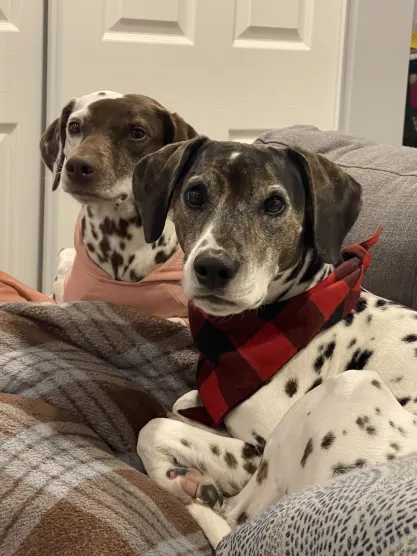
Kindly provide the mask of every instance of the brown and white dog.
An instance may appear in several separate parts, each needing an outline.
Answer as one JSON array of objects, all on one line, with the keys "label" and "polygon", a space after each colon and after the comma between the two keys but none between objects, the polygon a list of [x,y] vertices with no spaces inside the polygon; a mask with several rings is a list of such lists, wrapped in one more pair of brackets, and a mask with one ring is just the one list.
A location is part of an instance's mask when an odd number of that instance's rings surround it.
[{"label": "brown and white dog", "polygon": [[[190,392],[177,401],[172,410],[176,419],[154,419],[140,431],[137,450],[151,478],[185,502],[214,546],[234,525],[267,509],[274,501],[307,486],[320,483],[370,465],[417,451],[417,313],[364,291],[355,309],[343,319],[322,332],[285,364],[273,378],[225,416],[225,423],[230,437],[186,420],[177,411],[200,404],[197,391]],[[133,191],[143,218],[146,239],[153,242],[163,230],[168,209],[173,209],[176,231],[185,256],[183,285],[186,295],[206,313],[226,318],[280,299],[287,300],[313,287],[333,270],[344,238],[359,214],[361,203],[361,186],[340,168],[319,155],[263,145],[212,141],[202,137],[167,147],[142,159],[135,170]]]},{"label": "brown and white dog", "polygon": [[[171,113],[150,97],[134,94],[125,95],[110,91],[101,91],[70,100],[63,109],[60,117],[52,122],[42,137],[40,145],[43,160],[54,176],[53,191],[60,186],[81,204],[80,217],[77,226],[75,239],[85,251],[87,257],[108,277],[108,281],[137,282],[147,276],[159,265],[167,261],[176,250],[178,245],[173,223],[168,219],[158,241],[151,245],[145,242],[141,220],[135,207],[132,192],[132,176],[135,165],[142,157],[168,144],[192,138],[197,135],[194,129],[175,113]],[[57,277],[54,284],[54,296],[59,303],[63,300],[65,280],[73,265],[76,254],[74,249],[63,249],[59,256]],[[90,287],[82,284],[82,277],[76,276],[81,281],[78,299],[82,299],[81,291]]]}]

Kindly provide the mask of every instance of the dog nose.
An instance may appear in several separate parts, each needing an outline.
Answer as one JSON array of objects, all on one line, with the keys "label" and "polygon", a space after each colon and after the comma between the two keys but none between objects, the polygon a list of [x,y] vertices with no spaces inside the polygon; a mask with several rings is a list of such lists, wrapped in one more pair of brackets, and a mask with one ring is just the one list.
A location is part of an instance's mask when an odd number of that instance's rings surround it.
[{"label": "dog nose", "polygon": [[199,283],[211,289],[225,287],[236,274],[239,266],[239,264],[226,255],[221,255],[209,252],[206,252],[196,256],[194,263],[194,270]]},{"label": "dog nose", "polygon": [[68,177],[72,180],[77,181],[81,181],[85,182],[90,180],[93,176],[96,170],[94,162],[90,159],[85,157],[77,156],[73,156],[69,158],[66,164],[66,170]]}]

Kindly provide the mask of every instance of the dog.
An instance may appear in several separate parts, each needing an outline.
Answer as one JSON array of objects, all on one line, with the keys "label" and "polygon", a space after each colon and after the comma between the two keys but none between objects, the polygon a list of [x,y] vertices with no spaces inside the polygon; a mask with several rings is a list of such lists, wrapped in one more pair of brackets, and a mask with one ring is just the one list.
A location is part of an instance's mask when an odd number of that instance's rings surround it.
[{"label": "dog", "polygon": [[[198,391],[189,392],[174,404],[172,419],[154,419],[140,431],[137,450],[150,477],[184,502],[202,527],[214,548],[229,529],[267,509],[273,502],[306,486],[317,484],[379,462],[390,460],[417,450],[417,313],[367,292],[362,292],[355,308],[337,322],[316,335],[302,350],[292,357],[272,379],[227,414],[224,420],[226,430],[216,431],[183,417],[182,410],[200,405]],[[243,315],[278,300],[289,300],[323,282],[337,264],[343,240],[361,212],[361,187],[355,180],[326,158],[312,153],[272,147],[257,143],[251,145],[214,141],[201,137],[180,144],[170,145],[140,160],[133,174],[133,193],[142,216],[146,241],[151,242],[162,232],[169,209],[173,211],[173,219],[185,261],[183,279],[184,292],[197,308],[226,322],[231,315]]]},{"label": "dog", "polygon": [[[134,167],[140,158],[168,144],[189,139],[197,135],[194,129],[178,115],[168,111],[156,101],[148,97],[135,94],[124,95],[110,91],[101,91],[70,100],[63,109],[60,117],[51,123],[43,135],[40,144],[42,158],[54,176],[53,191],[61,184],[63,189],[81,204],[80,218],[77,227],[75,241],[80,243],[78,249],[86,252],[85,258],[89,258],[111,281],[138,282],[151,273],[157,266],[166,261],[176,252],[178,244],[173,223],[168,219],[159,239],[152,245],[148,245],[144,239],[142,224],[134,204],[132,192],[132,178]],[[75,249],[64,249],[59,253],[57,277],[54,284],[54,296],[59,303],[64,299],[65,280],[74,264]],[[77,268],[78,276],[70,278],[77,283],[71,286],[74,291],[72,300],[82,299],[82,293],[91,289],[91,284],[82,282],[87,278],[81,268]]]}]

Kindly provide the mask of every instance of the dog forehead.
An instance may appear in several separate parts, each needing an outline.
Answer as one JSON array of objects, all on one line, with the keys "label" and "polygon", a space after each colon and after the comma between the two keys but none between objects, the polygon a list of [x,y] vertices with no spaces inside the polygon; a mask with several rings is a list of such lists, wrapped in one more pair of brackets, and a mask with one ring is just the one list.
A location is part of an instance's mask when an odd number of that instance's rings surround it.
[{"label": "dog forehead", "polygon": [[124,95],[120,93],[112,91],[98,91],[93,93],[83,96],[75,100],[73,108],[71,115],[74,118],[84,119],[88,115],[89,111],[89,106],[94,103],[106,99],[114,99],[123,98]]},{"label": "dog forehead", "polygon": [[155,101],[148,97],[140,95],[127,95],[113,99],[108,99],[104,98],[96,101],[88,105],[88,125],[98,128],[122,127],[128,123],[135,121],[146,127],[152,126],[156,119],[152,117],[165,109]]}]

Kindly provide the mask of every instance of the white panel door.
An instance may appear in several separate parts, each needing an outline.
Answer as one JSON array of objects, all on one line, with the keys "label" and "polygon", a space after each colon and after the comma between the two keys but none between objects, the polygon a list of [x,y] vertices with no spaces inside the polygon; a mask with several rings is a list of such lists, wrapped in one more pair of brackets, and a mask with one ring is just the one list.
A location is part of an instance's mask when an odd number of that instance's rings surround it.
[{"label": "white panel door", "polygon": [[[110,89],[122,92],[137,92],[154,97],[171,110],[178,112],[200,132],[221,140],[251,141],[264,130],[300,123],[317,125],[323,128],[338,127],[347,0],[56,0],[50,4],[53,11],[50,26],[54,60],[50,84],[50,118],[57,116],[59,108],[68,98],[101,89]],[[53,274],[57,249],[72,244],[72,232],[78,207],[60,192],[59,202],[48,199],[49,212],[45,251],[45,287],[49,285]]]},{"label": "white panel door", "polygon": [[0,269],[9,273],[32,286],[37,288],[40,268],[40,244],[41,234],[40,225],[42,188],[41,183],[41,163],[38,147],[42,124],[42,106],[43,26],[44,0],[0,0]]}]

